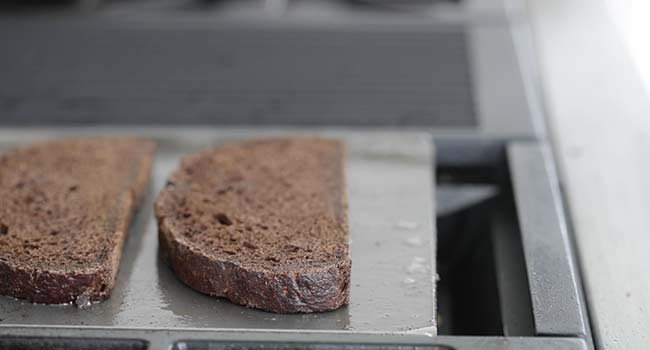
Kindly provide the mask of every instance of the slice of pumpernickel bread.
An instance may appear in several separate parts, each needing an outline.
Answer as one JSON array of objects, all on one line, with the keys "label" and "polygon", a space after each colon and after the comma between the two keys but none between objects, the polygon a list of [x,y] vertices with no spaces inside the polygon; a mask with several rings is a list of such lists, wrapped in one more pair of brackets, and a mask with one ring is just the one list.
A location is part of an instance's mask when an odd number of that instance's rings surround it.
[{"label": "slice of pumpernickel bread", "polygon": [[349,257],[346,188],[344,173],[344,147],[340,141],[318,138],[292,138],[254,140],[227,144],[198,154],[185,157],[179,169],[174,172],[156,202],[155,210],[158,221],[161,253],[179,278],[194,289],[213,296],[224,297],[236,303],[277,313],[318,312],[336,309],[348,303],[351,262]]},{"label": "slice of pumpernickel bread", "polygon": [[85,304],[108,296],[114,284],[122,249],[133,213],[148,184],[155,145],[151,141],[128,137],[93,137],[55,140],[16,150],[0,157],[0,294],[41,303],[70,303]]}]

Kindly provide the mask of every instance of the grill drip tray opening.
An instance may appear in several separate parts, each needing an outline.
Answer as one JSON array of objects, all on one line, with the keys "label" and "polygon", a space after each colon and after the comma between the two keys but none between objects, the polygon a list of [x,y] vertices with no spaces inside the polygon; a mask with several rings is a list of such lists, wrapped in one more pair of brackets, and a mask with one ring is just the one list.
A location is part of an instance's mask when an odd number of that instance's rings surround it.
[{"label": "grill drip tray opening", "polygon": [[502,336],[506,328],[509,335],[534,336],[533,321],[522,244],[519,232],[514,201],[507,173],[500,168],[506,162],[500,162],[491,167],[470,167],[464,168],[438,167],[436,191],[438,242],[438,298],[437,302],[439,335]]}]

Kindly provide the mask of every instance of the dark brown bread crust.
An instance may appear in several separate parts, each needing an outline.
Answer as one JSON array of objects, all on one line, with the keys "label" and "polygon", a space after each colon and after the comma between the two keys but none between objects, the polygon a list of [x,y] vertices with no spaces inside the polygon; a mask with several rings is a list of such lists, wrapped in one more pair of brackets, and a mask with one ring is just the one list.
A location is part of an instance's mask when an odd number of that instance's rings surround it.
[{"label": "dark brown bread crust", "polygon": [[106,298],[114,285],[123,246],[131,219],[147,187],[149,180],[155,145],[150,141],[128,137],[94,137],[90,138],[73,138],[51,141],[16,150],[0,157],[0,197],[4,199],[0,204],[0,226],[6,229],[0,232],[0,294],[40,303],[54,304],[75,302],[81,304]]},{"label": "dark brown bread crust", "polygon": [[339,141],[316,138],[283,138],[234,143],[185,158],[180,168],[172,176],[156,202],[161,254],[182,281],[202,293],[225,298],[242,305],[279,313],[316,312],[332,310],[348,304],[351,263],[349,256],[346,190],[344,178],[344,148]]}]

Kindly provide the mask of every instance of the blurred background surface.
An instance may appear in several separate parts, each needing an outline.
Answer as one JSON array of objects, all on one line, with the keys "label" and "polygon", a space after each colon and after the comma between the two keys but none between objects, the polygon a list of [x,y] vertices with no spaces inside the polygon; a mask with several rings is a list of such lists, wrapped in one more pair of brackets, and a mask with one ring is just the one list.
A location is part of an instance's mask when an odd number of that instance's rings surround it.
[{"label": "blurred background surface", "polygon": [[623,0],[605,0],[533,1],[529,4],[548,119],[573,223],[597,349],[642,349],[650,346],[650,287],[650,279],[646,278],[650,270],[650,236],[647,231],[650,226],[650,182],[648,178],[650,166],[646,159],[650,151],[650,107],[648,77],[650,66],[649,16],[650,10],[647,1]]}]

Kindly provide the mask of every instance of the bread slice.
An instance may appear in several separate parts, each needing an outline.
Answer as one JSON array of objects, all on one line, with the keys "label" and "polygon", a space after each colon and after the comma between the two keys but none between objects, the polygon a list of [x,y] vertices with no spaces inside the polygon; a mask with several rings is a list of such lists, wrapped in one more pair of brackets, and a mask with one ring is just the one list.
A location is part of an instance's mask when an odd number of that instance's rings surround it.
[{"label": "bread slice", "polygon": [[203,293],[228,299],[236,303],[278,313],[317,312],[336,309],[349,302],[349,286],[351,263],[349,256],[346,187],[344,176],[344,147],[340,141],[318,138],[291,138],[253,140],[229,144],[184,158],[179,169],[174,172],[156,202],[155,210],[158,221],[161,253],[179,278],[186,284]]},{"label": "bread slice", "polygon": [[41,303],[76,303],[81,305],[108,297],[114,284],[122,249],[133,213],[148,184],[155,145],[151,141],[127,137],[94,137],[55,140],[16,150],[0,157],[0,281],[0,294]]}]

